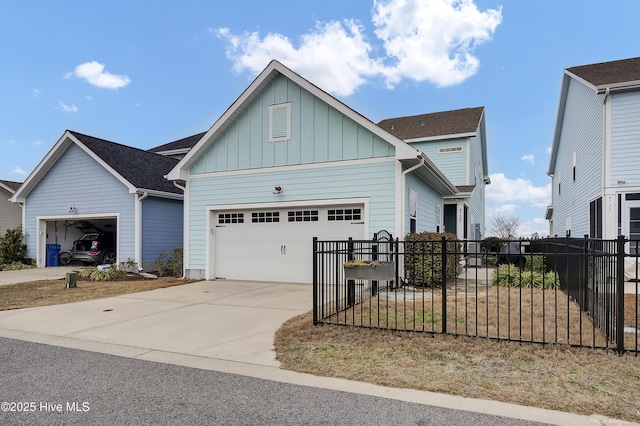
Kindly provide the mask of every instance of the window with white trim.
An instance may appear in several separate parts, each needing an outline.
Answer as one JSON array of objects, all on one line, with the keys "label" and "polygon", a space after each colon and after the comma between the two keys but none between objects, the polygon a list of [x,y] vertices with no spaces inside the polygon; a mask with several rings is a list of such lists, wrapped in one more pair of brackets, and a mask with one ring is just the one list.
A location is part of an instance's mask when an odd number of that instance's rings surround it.
[{"label": "window with white trim", "polygon": [[281,103],[283,104],[269,105],[269,141],[274,142],[283,141],[291,139],[291,103]]},{"label": "window with white trim", "polygon": [[319,217],[318,214],[318,210],[301,210],[297,211],[288,211],[288,222],[317,222]]},{"label": "window with white trim", "polygon": [[346,220],[344,221],[355,220],[361,220],[361,208],[355,208],[353,209],[332,209],[328,210],[328,214],[327,219],[330,221],[341,221]]},{"label": "window with white trim", "polygon": [[270,223],[279,222],[279,212],[252,212],[252,223]]},{"label": "window with white trim", "polygon": [[410,224],[410,228],[409,233],[417,233],[417,212],[418,198],[418,194],[415,190],[410,190],[409,199],[409,210]]},{"label": "window with white trim", "polygon": [[458,146],[454,147],[450,147],[440,148],[438,151],[438,153],[448,153],[459,152],[463,151],[463,147],[461,146]]},{"label": "window with white trim", "polygon": [[220,224],[243,223],[244,223],[244,214],[242,213],[220,213],[218,216],[219,220],[218,223]]}]

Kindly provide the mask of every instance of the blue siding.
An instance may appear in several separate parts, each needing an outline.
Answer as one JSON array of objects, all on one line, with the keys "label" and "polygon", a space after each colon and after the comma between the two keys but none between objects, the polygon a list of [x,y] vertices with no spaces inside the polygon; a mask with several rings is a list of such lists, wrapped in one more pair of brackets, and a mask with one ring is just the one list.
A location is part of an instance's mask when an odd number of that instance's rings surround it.
[{"label": "blue siding", "polygon": [[[313,167],[294,170],[267,171],[260,173],[238,174],[223,176],[192,177],[189,182],[189,269],[204,269],[206,261],[206,206],[211,205],[226,205],[239,204],[351,198],[366,198],[370,199],[369,235],[384,229],[391,230],[395,229],[395,160],[346,166],[324,167]],[[281,185],[284,191],[278,195],[272,194],[275,184]]]},{"label": "blue siding", "polygon": [[[119,225],[120,237],[118,259],[135,258],[135,195],[128,192],[128,188],[76,145],[72,144],[63,154],[43,178],[27,196],[25,204],[25,231],[29,257],[36,258],[37,236],[37,216],[52,216],[67,217],[71,220],[77,217],[106,213],[120,213]],[[77,206],[78,211],[75,216],[68,213],[69,206]]]},{"label": "blue siding", "polygon": [[180,200],[173,200],[154,197],[149,197],[142,201],[142,262],[144,269],[150,268],[143,265],[155,262],[157,260],[159,253],[164,251],[168,252],[177,247],[183,247],[183,202]]},{"label": "blue siding", "polygon": [[[442,195],[435,190],[416,175],[413,173],[408,174],[405,188],[406,192],[405,221],[405,228],[404,235],[408,234],[410,230],[410,191],[413,190],[418,194],[417,217],[417,225],[416,230],[418,233],[427,231],[430,232],[436,232],[437,221],[436,214],[436,206],[440,206],[441,211],[440,224],[442,226],[444,212],[444,208]],[[445,231],[442,227],[440,231]]]},{"label": "blue siding", "polygon": [[[425,153],[427,156],[446,177],[455,185],[469,185],[467,172],[468,168],[467,138],[450,139],[410,143],[411,146]],[[462,147],[462,151],[441,153],[438,151],[442,148],[451,148],[454,147]]]},{"label": "blue siding", "polygon": [[[589,234],[589,201],[602,192],[602,121],[603,97],[576,80],[570,79],[563,122],[559,124],[561,128],[555,168],[552,181],[553,226],[551,235],[565,236],[567,218],[571,217],[571,236],[581,236]],[[576,152],[576,180],[573,179],[573,157]]]},{"label": "blue siding", "polygon": [[[293,82],[282,76],[273,81],[247,109],[213,144],[196,162],[191,169],[192,174],[273,167],[277,166],[306,164],[333,161],[394,156],[395,147],[359,125],[323,101],[317,98]],[[291,102],[291,139],[287,141],[269,142],[269,106],[275,103]]]},{"label": "blue siding", "polygon": [[631,92],[613,93],[611,101],[611,164],[610,181],[614,185],[621,176],[625,178],[625,187],[640,186],[640,170],[638,166],[638,159],[640,155],[640,90]]}]

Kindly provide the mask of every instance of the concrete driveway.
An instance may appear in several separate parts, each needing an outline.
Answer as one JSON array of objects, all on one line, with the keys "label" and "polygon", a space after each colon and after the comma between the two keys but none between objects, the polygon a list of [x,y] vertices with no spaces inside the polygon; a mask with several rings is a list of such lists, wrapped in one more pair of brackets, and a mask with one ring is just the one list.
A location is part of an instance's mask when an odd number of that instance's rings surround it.
[{"label": "concrete driveway", "polygon": [[64,345],[102,352],[108,344],[112,349],[107,352],[131,356],[154,353],[177,354],[277,367],[273,345],[274,333],[287,319],[312,309],[312,290],[310,285],[229,281],[205,281],[179,286],[85,302],[0,312],[0,336],[43,342],[66,341]]}]

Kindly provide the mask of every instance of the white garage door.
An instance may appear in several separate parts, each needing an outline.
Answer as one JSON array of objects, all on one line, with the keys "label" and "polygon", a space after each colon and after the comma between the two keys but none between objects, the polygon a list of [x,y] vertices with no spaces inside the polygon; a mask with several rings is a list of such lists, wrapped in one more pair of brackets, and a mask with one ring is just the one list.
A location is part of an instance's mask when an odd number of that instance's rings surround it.
[{"label": "white garage door", "polygon": [[349,238],[364,239],[364,219],[362,206],[323,206],[283,209],[222,211],[214,213],[215,228],[214,235],[214,274],[216,278],[245,280],[295,282],[312,283],[313,237],[317,237],[321,240],[343,240]]}]

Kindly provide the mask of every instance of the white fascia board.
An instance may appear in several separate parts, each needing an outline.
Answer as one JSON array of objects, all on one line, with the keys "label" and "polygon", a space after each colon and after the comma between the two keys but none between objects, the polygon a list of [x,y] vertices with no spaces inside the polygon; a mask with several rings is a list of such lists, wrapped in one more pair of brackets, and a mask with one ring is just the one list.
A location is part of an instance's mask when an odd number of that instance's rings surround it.
[{"label": "white fascia board", "polygon": [[29,175],[20,188],[14,194],[11,199],[12,202],[25,202],[26,197],[30,192],[46,174],[48,171],[62,155],[70,145],[71,141],[69,139],[71,135],[67,130],[63,134],[36,167]]},{"label": "white fascia board", "polygon": [[[553,139],[549,165],[547,173],[550,177],[554,174],[561,134],[562,125],[564,118],[569,87],[571,78],[574,78],[574,74],[570,73],[565,70],[565,74],[563,76],[557,112]],[[589,84],[580,79],[578,80],[585,84]]]},{"label": "white fascia board", "polygon": [[428,137],[424,137],[407,139],[403,141],[410,144],[417,142],[424,142],[444,140],[458,138],[464,138],[473,137],[477,136],[477,131],[475,132],[470,132],[455,134],[440,135]]},{"label": "white fascia board", "polygon": [[192,148],[183,148],[179,149],[175,149],[171,150],[159,151],[153,153],[161,155],[165,156],[169,156],[179,154],[185,154]]},{"label": "white fascia board", "polygon": [[10,188],[2,183],[1,181],[0,183],[0,189],[4,190],[5,191],[11,196],[13,196],[14,193],[15,195],[15,191]]}]

